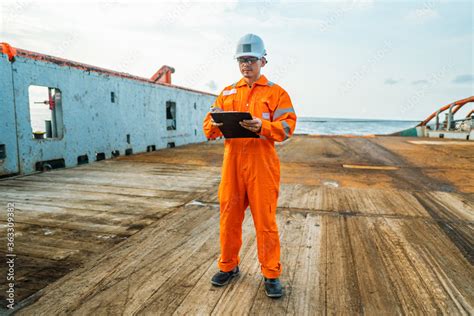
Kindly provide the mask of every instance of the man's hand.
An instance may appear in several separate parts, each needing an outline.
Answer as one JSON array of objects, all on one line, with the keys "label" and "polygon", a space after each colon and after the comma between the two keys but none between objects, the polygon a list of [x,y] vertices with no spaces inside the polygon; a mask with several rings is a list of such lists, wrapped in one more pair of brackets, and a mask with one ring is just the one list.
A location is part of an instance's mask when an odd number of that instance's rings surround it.
[{"label": "man's hand", "polygon": [[253,132],[258,133],[259,133],[261,129],[262,123],[261,119],[254,116],[252,120],[244,120],[240,122],[239,122],[241,126]]},{"label": "man's hand", "polygon": [[[212,126],[218,127],[223,125],[223,123],[217,123],[214,121],[212,117],[211,116],[211,120],[210,121]],[[212,108],[211,108],[210,112],[213,113],[218,112],[222,112],[224,111],[219,108],[214,107]]]}]

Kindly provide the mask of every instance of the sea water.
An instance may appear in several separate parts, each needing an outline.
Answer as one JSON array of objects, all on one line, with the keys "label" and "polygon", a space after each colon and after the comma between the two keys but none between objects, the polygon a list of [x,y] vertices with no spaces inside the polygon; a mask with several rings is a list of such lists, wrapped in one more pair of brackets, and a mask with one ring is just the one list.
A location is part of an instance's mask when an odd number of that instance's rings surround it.
[{"label": "sea water", "polygon": [[295,134],[309,134],[332,135],[339,135],[343,134],[356,135],[381,134],[389,134],[403,130],[417,125],[420,121],[396,120],[359,119],[335,118],[300,117],[298,117],[295,132]]}]

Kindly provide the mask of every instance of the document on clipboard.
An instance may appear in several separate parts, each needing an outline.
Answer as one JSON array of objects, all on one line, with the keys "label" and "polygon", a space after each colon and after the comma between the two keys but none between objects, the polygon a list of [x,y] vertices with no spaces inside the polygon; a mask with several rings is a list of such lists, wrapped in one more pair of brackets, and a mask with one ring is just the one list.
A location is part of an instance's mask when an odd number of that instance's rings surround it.
[{"label": "document on clipboard", "polygon": [[241,126],[239,123],[244,120],[252,120],[253,118],[249,112],[223,111],[225,112],[212,112],[211,115],[213,119],[216,123],[224,123],[219,128],[225,138],[259,138],[259,135]]}]

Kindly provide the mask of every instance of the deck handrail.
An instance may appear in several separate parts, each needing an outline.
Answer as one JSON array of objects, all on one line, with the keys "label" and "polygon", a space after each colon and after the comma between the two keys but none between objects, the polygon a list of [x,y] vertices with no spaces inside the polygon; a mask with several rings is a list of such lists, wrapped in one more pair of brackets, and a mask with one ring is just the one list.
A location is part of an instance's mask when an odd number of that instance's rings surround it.
[{"label": "deck handrail", "polygon": [[470,96],[470,97],[456,101],[452,103],[450,103],[442,107],[438,110],[434,112],[430,115],[423,121],[418,124],[417,126],[425,126],[429,122],[436,116],[453,106],[452,112],[452,116],[453,115],[461,108],[466,104],[472,102],[474,102],[474,96]]}]

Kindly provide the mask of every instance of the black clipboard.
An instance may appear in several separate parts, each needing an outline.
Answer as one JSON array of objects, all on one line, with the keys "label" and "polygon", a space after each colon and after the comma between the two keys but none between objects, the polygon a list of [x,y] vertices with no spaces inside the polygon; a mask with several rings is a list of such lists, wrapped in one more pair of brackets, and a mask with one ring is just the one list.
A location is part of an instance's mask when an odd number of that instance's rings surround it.
[{"label": "black clipboard", "polygon": [[214,112],[210,113],[213,119],[217,123],[224,123],[219,128],[225,138],[259,138],[259,135],[241,126],[239,123],[244,120],[251,120],[253,119],[250,113],[248,112],[222,111],[224,112]]}]

